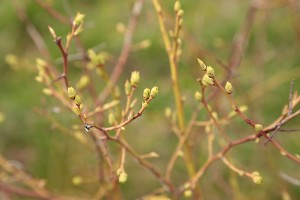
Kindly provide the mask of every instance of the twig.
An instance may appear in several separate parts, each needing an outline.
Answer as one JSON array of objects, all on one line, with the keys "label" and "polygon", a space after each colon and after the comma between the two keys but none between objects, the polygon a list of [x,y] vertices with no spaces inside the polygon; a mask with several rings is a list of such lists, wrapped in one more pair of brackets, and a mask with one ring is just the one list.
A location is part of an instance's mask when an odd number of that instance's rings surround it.
[{"label": "twig", "polygon": [[293,91],[294,79],[293,79],[290,84],[289,100],[288,109],[288,116],[292,114],[293,104]]}]

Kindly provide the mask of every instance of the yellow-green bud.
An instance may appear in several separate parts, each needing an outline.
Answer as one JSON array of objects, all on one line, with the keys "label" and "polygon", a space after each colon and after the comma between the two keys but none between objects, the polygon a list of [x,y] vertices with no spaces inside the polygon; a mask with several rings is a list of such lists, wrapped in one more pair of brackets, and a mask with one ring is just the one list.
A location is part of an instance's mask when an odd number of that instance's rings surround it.
[{"label": "yellow-green bud", "polygon": [[174,5],[174,11],[177,12],[181,9],[181,6],[180,1],[176,1]]},{"label": "yellow-green bud", "polygon": [[47,66],[46,60],[45,62],[43,59],[39,58],[37,58],[36,61],[36,68],[37,66],[38,70],[42,70],[43,68]]},{"label": "yellow-green bud", "polygon": [[36,76],[35,79],[36,81],[41,83],[43,81],[43,77],[41,76]]},{"label": "yellow-green bud", "polygon": [[130,80],[131,86],[132,86],[136,87],[139,83],[140,79],[140,75],[138,71],[133,71],[131,74],[131,76]]},{"label": "yellow-green bud", "polygon": [[197,60],[201,68],[205,71],[206,71],[207,67],[203,61],[198,58],[197,59]]},{"label": "yellow-green bud", "polygon": [[48,28],[54,40],[55,38],[56,40],[57,36],[54,30],[51,26],[48,26]]},{"label": "yellow-green bud", "polygon": [[2,123],[5,119],[5,114],[1,112],[0,113],[0,123]]},{"label": "yellow-green bud", "polygon": [[114,97],[117,99],[121,98],[120,97],[120,90],[118,86],[115,86],[113,92]]},{"label": "yellow-green bud", "polygon": [[119,178],[119,182],[121,183],[125,183],[127,181],[127,177],[128,177],[127,173],[123,171],[123,172],[120,173]]},{"label": "yellow-green bud", "polygon": [[74,99],[76,105],[79,106],[81,105],[81,100],[79,96],[77,94],[75,97],[75,101]]},{"label": "yellow-green bud", "polygon": [[79,109],[77,105],[74,105],[72,108],[72,110],[75,114],[79,116],[81,114],[80,107]]},{"label": "yellow-green bud", "polygon": [[173,115],[172,114],[171,108],[167,107],[165,110],[165,115],[168,119],[169,118]]},{"label": "yellow-green bud", "polygon": [[43,93],[49,96],[53,94],[52,90],[48,88],[44,88],[43,91]]},{"label": "yellow-green bud", "polygon": [[140,43],[140,47],[144,49],[149,47],[150,45],[151,47],[151,40],[147,39],[144,40]]},{"label": "yellow-green bud", "polygon": [[195,99],[198,101],[201,101],[202,99],[202,94],[198,91],[196,91],[194,97],[195,95]]},{"label": "yellow-green bud", "polygon": [[115,117],[113,112],[110,112],[108,116],[108,122],[111,126],[112,125],[115,123]]},{"label": "yellow-green bud", "polygon": [[75,37],[76,36],[83,31],[83,26],[81,22],[80,25],[79,25],[74,33]]},{"label": "yellow-green bud", "polygon": [[78,176],[76,176],[72,178],[72,182],[74,186],[75,184],[77,186],[82,184],[82,181],[83,183],[82,177]]},{"label": "yellow-green bud", "polygon": [[81,77],[77,85],[78,90],[79,89],[82,89],[86,87],[89,83],[90,80],[88,76],[86,75],[85,75]]},{"label": "yellow-green bud", "polygon": [[130,120],[133,118],[133,112],[131,111],[128,116],[127,119]]},{"label": "yellow-green bud", "polygon": [[185,190],[184,193],[184,197],[187,198],[191,197],[192,195],[192,190],[188,189],[189,190]]},{"label": "yellow-green bud", "polygon": [[156,86],[154,86],[151,90],[151,94],[149,94],[153,97],[151,98],[155,98],[159,91],[158,87]]},{"label": "yellow-green bud", "polygon": [[239,107],[240,111],[243,112],[247,111],[248,109],[249,108],[245,105],[243,105]]},{"label": "yellow-green bud", "polygon": [[208,66],[206,70],[208,72],[206,72],[210,78],[213,78],[215,75],[214,69],[210,66]]},{"label": "yellow-green bud", "polygon": [[213,79],[208,76],[208,74],[205,74],[202,79],[202,82],[203,86],[214,85],[214,83]]},{"label": "yellow-green bud", "polygon": [[218,120],[218,116],[217,112],[212,112],[212,115],[214,119]]},{"label": "yellow-green bud", "polygon": [[184,193],[184,197],[188,198],[192,196],[192,192],[190,188],[190,184],[188,183],[187,182],[184,186],[185,190]]},{"label": "yellow-green bud", "polygon": [[68,97],[72,99],[74,99],[76,95],[76,92],[74,88],[72,87],[68,87]]},{"label": "yellow-green bud", "polygon": [[256,171],[252,173],[252,178],[254,183],[257,184],[261,184],[263,180],[262,177],[261,177],[259,172]]},{"label": "yellow-green bud", "polygon": [[126,95],[129,95],[131,91],[132,88],[130,82],[127,80],[126,79],[125,86],[125,91]]},{"label": "yellow-green bud", "polygon": [[231,83],[227,81],[225,87],[226,92],[229,94],[231,94],[233,90],[232,84]]},{"label": "yellow-green bud", "polygon": [[73,22],[73,26],[78,26],[82,23],[85,16],[85,15],[79,12],[78,11]]},{"label": "yellow-green bud", "polygon": [[143,94],[143,96],[144,100],[148,100],[150,96],[150,90],[151,89],[148,88],[144,89]]},{"label": "yellow-green bud", "polygon": [[177,14],[179,17],[182,17],[184,13],[185,12],[181,9],[180,9]]},{"label": "yellow-green bud", "polygon": [[255,124],[255,130],[256,132],[260,132],[263,128],[264,127],[260,124]]},{"label": "yellow-green bud", "polygon": [[181,18],[178,23],[180,27],[181,25],[182,27],[183,22],[183,18]]}]

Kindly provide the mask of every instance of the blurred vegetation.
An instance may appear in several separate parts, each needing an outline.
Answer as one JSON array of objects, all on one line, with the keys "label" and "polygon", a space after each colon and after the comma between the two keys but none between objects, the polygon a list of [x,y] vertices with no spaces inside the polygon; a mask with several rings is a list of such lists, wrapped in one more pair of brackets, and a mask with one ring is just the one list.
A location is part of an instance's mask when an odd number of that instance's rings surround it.
[{"label": "blurred vegetation", "polygon": [[[36,108],[45,107],[50,111],[61,106],[59,102],[42,94],[43,87],[34,80],[37,73],[35,67],[35,59],[42,56],[26,31],[26,23],[20,19],[23,10],[27,15],[27,20],[35,26],[42,36],[52,58],[57,63],[61,63],[60,54],[47,28],[50,24],[64,40],[70,28],[53,17],[37,3],[29,0],[19,1],[1,0],[0,8],[0,113],[4,121],[0,120],[0,152],[9,160],[17,162],[23,168],[34,176],[46,180],[46,187],[58,194],[85,196],[90,193],[94,193],[97,188],[93,175],[95,171],[96,157],[71,137],[61,133],[46,118],[35,112]],[[294,90],[300,90],[300,53],[299,21],[288,1],[280,0],[270,3],[263,1],[266,8],[257,10],[251,29],[247,46],[237,73],[232,80],[235,89],[234,96],[239,105],[248,105],[247,116],[267,126],[280,115],[283,105],[288,103],[290,80],[295,79]],[[118,83],[121,87],[132,71],[137,69],[141,74],[141,84],[135,94],[141,94],[146,86],[157,85],[160,89],[160,94],[142,116],[126,127],[126,138],[137,151],[143,153],[156,151],[161,157],[151,160],[159,169],[163,170],[177,143],[177,139],[171,131],[164,116],[164,111],[167,106],[175,107],[169,75],[168,59],[162,41],[155,11],[150,0],[145,2],[133,39],[133,44],[137,44],[144,40],[152,41],[149,48],[131,52],[124,73]],[[197,104],[193,97],[195,91],[200,89],[196,79],[202,75],[196,59],[200,58],[214,67],[220,80],[225,78],[225,71],[215,58],[227,64],[235,37],[243,24],[252,1],[240,1],[236,0],[216,1],[204,0],[200,1],[181,1],[184,12],[183,51],[179,66],[180,85],[185,97],[185,113],[187,120]],[[230,156],[234,163],[247,170],[260,172],[264,180],[263,184],[257,186],[246,178],[240,177],[218,161],[211,166],[200,181],[204,199],[285,199],[296,199],[300,197],[299,185],[291,183],[279,174],[286,174],[300,180],[299,166],[281,155],[271,144],[264,146],[262,141],[259,145],[247,143],[232,150]],[[54,8],[70,18],[78,11],[86,15],[84,29],[80,36],[85,49],[94,48],[107,52],[113,57],[107,66],[107,70],[111,71],[120,53],[123,44],[123,34],[116,30],[117,23],[127,24],[130,17],[133,1],[109,1],[47,0]],[[129,157],[126,162],[126,170],[129,176],[127,182],[121,186],[125,199],[136,199],[159,186],[159,181]],[[277,133],[276,139],[291,152],[298,153],[300,141],[299,132]],[[204,135],[192,134],[193,145],[200,146],[195,154],[198,168],[206,160],[206,149]],[[235,139],[253,132],[239,119],[235,119],[227,129]],[[68,127],[77,122],[74,114],[62,109],[62,114],[53,115],[55,119]],[[187,179],[183,161],[179,159],[174,172],[178,184]],[[172,27],[172,12],[174,1],[161,1],[166,13],[166,23]],[[227,113],[231,108],[221,96],[214,104],[220,115]],[[71,80],[74,84],[81,72],[74,61],[70,66]],[[72,178],[77,175],[87,178],[82,186],[72,185]],[[290,129],[300,128],[296,119],[286,125]],[[70,53],[77,53],[73,45]],[[200,128],[196,128],[195,133],[204,131]],[[297,6],[299,15],[300,10],[298,1]],[[8,65],[7,60],[15,62]]]}]

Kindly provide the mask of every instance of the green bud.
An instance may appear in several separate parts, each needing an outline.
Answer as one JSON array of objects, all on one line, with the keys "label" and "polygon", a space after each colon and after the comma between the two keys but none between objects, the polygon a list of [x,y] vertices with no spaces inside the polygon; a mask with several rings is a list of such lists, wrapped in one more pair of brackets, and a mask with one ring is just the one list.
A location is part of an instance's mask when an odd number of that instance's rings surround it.
[{"label": "green bud", "polygon": [[207,73],[203,76],[201,83],[202,81],[203,86],[214,85],[214,83],[213,79],[209,77]]},{"label": "green bud", "polygon": [[260,132],[263,128],[264,127],[260,124],[255,124],[255,130],[256,132]]},{"label": "green bud", "polygon": [[77,107],[79,106],[74,105],[72,108],[72,110],[75,114],[79,116],[81,113],[80,108]]},{"label": "green bud", "polygon": [[127,117],[128,120],[131,120],[133,117],[133,112],[131,111]]},{"label": "green bud", "polygon": [[245,105],[243,105],[239,107],[240,111],[243,112],[247,111],[248,109],[249,108]]},{"label": "green bud", "polygon": [[72,99],[74,99],[76,95],[76,92],[74,88],[72,87],[68,87],[68,97]]},{"label": "green bud", "polygon": [[115,99],[119,99],[120,97],[120,90],[118,86],[115,86],[113,92],[114,97]]},{"label": "green bud", "polygon": [[203,61],[198,58],[197,59],[197,60],[201,68],[205,71],[206,71],[207,67],[204,63]]},{"label": "green bud", "polygon": [[36,66],[39,71],[44,69],[47,65],[46,61],[42,60],[44,59],[38,58],[36,60]]},{"label": "green bud", "polygon": [[231,94],[233,92],[233,88],[231,83],[227,81],[225,87],[226,92],[229,94]]},{"label": "green bud", "polygon": [[58,37],[57,36],[54,30],[51,26],[48,26],[48,28],[54,40]]},{"label": "green bud", "polygon": [[127,173],[123,171],[123,172],[120,173],[119,178],[119,182],[121,183],[125,183],[127,181],[127,177],[128,177]]},{"label": "green bud", "polygon": [[182,17],[184,13],[185,12],[181,9],[180,9],[177,14],[179,17]]},{"label": "green bud", "polygon": [[79,96],[77,94],[75,97],[75,104],[78,106],[82,105],[81,104],[81,100]]},{"label": "green bud", "polygon": [[82,22],[83,24],[83,20],[85,16],[85,15],[79,12],[78,11],[73,22],[73,26],[79,26]]},{"label": "green bud", "polygon": [[218,116],[217,112],[212,112],[212,115],[214,119],[218,120]]},{"label": "green bud", "polygon": [[150,96],[150,90],[151,89],[148,88],[144,89],[143,94],[143,96],[144,100],[148,100]]},{"label": "green bud", "polygon": [[78,176],[76,176],[72,178],[72,181],[73,185],[77,186],[81,185],[83,181],[82,177]]},{"label": "green bud", "polygon": [[78,90],[79,89],[82,89],[86,87],[89,83],[90,82],[90,78],[86,75],[85,75],[81,77],[77,85]]},{"label": "green bud", "polygon": [[130,82],[127,80],[126,79],[125,86],[125,91],[126,95],[129,95],[131,91],[132,88]]},{"label": "green bud", "polygon": [[79,25],[74,33],[75,37],[76,36],[83,31],[83,26],[81,22],[80,25]]},{"label": "green bud", "polygon": [[155,98],[159,91],[158,87],[156,86],[154,86],[151,90],[151,94],[150,94],[152,98]]},{"label": "green bud", "polygon": [[183,18],[181,18],[178,23],[180,27],[183,25]]},{"label": "green bud", "polygon": [[172,116],[172,112],[171,108],[167,107],[165,110],[165,114],[166,118],[170,118]]},{"label": "green bud", "polygon": [[198,101],[201,101],[202,99],[202,94],[198,91],[196,91],[194,97],[195,95],[195,99]]},{"label": "green bud", "polygon": [[115,123],[115,117],[113,112],[110,112],[108,116],[108,122],[111,126],[112,125]]},{"label": "green bud", "polygon": [[49,96],[53,94],[52,90],[48,88],[44,88],[43,91],[43,93]]},{"label": "green bud", "polygon": [[213,78],[215,75],[214,69],[210,66],[208,66],[206,70],[208,71],[206,72],[210,78]]},{"label": "green bud", "polygon": [[139,83],[140,79],[140,75],[138,71],[133,71],[131,74],[130,82],[131,86],[136,87]]},{"label": "green bud", "polygon": [[254,183],[257,184],[261,184],[263,180],[263,179],[260,174],[260,173],[256,171],[252,173],[252,178]]},{"label": "green bud", "polygon": [[181,9],[181,5],[179,1],[176,1],[174,5],[174,11],[177,12]]}]

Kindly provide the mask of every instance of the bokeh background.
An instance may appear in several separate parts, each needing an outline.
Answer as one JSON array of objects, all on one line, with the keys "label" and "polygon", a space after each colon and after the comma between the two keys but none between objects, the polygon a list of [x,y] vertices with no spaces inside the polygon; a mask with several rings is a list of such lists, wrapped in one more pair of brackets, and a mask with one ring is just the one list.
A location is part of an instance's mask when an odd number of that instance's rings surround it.
[{"label": "bokeh background", "polygon": [[[60,132],[46,117],[35,111],[41,108],[51,110],[58,108],[62,109],[61,114],[50,114],[53,118],[69,128],[79,121],[56,100],[42,93],[43,86],[35,81],[36,74],[35,59],[42,56],[28,34],[27,22],[35,26],[41,35],[54,62],[60,67],[60,54],[46,26],[51,25],[64,40],[70,28],[53,17],[35,1],[18,1],[0,0],[0,150],[1,154],[34,176],[45,180],[48,188],[56,193],[84,196],[95,191],[97,185],[93,179],[93,174],[96,163],[95,155],[69,136]],[[192,1],[181,1],[184,12],[184,28],[182,36],[183,46],[179,69],[180,83],[185,99],[185,112],[187,120],[197,104],[192,95],[200,87],[195,80],[202,75],[196,60],[197,56],[214,67],[219,80],[223,80],[227,73],[217,60],[227,64],[236,36],[244,25],[250,7],[256,2],[260,7],[255,14],[241,63],[232,81],[235,90],[234,96],[239,105],[248,105],[247,116],[266,126],[276,119],[281,113],[283,107],[288,101],[290,81],[295,78],[294,90],[300,90],[300,11],[299,2],[283,0],[273,1],[206,0]],[[133,37],[133,44],[138,47],[141,42],[147,40],[151,44],[148,48],[136,50],[131,52],[123,74],[118,83],[121,87],[132,71],[137,69],[141,74],[141,84],[136,93],[138,100],[144,88],[156,85],[160,88],[160,93],[149,109],[126,129],[126,137],[138,152],[145,153],[155,151],[161,156],[152,161],[162,171],[177,143],[176,137],[171,131],[168,123],[164,116],[165,107],[174,107],[168,62],[160,33],[156,15],[151,1],[146,0]],[[231,161],[245,171],[259,171],[265,181],[260,185],[255,185],[251,180],[237,175],[219,162],[214,163],[200,181],[205,199],[300,199],[300,174],[299,165],[285,158],[270,144],[265,147],[262,142],[258,144],[251,143],[236,147],[230,154]],[[119,31],[122,24],[126,25],[130,17],[133,0],[121,1],[103,0],[99,1],[51,0],[47,2],[64,15],[72,18],[78,10],[86,15],[84,29],[80,36],[86,49],[93,48],[111,54],[111,61],[107,63],[106,70],[111,71],[120,53],[123,43],[123,33]],[[121,188],[124,193],[124,199],[135,199],[159,187],[158,181],[149,173],[128,156],[126,170],[129,176],[127,181]],[[298,132],[276,134],[276,139],[293,154],[299,153],[300,136]],[[201,128],[196,128],[192,136],[197,150],[195,154],[198,167],[206,160],[206,141]],[[234,139],[251,134],[253,130],[237,118],[227,129]],[[173,0],[162,2],[167,26],[171,28],[173,23]],[[231,108],[223,98],[213,99],[212,105],[222,116]],[[183,162],[179,160],[174,171],[175,182],[179,183],[187,179]],[[75,83],[81,71],[75,61],[71,66],[71,82]],[[299,129],[299,119],[297,118],[286,125],[286,129]],[[72,184],[73,176],[82,176],[85,182],[79,186]],[[207,119],[204,113],[198,120]],[[76,54],[75,48],[71,47],[71,53]],[[28,16],[24,22],[24,13]],[[99,81],[99,88],[103,87]],[[15,199],[24,199],[16,196]]]}]

